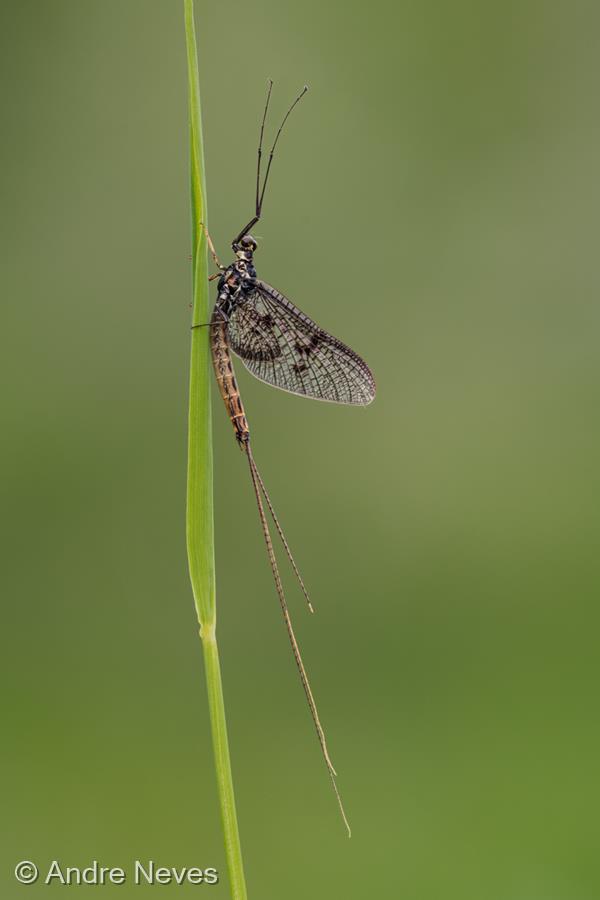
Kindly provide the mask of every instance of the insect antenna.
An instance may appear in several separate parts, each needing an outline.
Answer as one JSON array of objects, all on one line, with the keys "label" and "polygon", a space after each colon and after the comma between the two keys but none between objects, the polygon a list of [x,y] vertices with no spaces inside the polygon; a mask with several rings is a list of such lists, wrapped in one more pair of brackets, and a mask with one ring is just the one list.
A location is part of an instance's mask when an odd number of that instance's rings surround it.
[{"label": "insect antenna", "polygon": [[[345,812],[335,778],[336,772],[329,755],[324,732],[297,641],[293,628],[277,563],[262,498],[263,491],[271,513],[274,517],[280,535],[290,558],[289,548],[275,517],[271,503],[267,498],[266,490],[253,457],[249,442],[245,447],[267,552],[283,616],[290,643],[321,748],[322,752],[330,777],[342,818],[350,837],[351,831]],[[296,565],[292,563],[297,574]]]}]

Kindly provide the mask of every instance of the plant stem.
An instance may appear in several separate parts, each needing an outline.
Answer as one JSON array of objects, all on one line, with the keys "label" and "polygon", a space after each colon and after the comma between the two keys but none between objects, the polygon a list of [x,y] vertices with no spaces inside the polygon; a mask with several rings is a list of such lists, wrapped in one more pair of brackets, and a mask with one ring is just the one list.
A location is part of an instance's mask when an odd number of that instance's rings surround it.
[{"label": "plant stem", "polygon": [[[216,774],[232,900],[243,900],[247,898],[234,796],[216,632],[216,600],[214,550],[212,436],[210,393],[210,371],[209,328],[196,328],[192,330],[189,398],[188,469],[186,519],[187,546],[190,576],[200,629],[204,658]],[[206,223],[206,198],[198,68],[194,20],[193,0],[184,0],[190,110],[190,147],[193,269],[193,324],[207,323],[209,315],[207,249],[205,235],[199,223]]]}]

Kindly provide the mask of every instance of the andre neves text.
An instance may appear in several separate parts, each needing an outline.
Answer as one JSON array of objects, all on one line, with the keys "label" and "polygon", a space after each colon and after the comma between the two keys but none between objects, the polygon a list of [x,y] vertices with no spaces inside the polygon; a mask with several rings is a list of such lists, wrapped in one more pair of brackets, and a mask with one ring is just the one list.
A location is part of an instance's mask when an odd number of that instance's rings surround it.
[{"label": "andre neves text", "polygon": [[53,860],[49,866],[44,880],[46,884],[78,885],[83,884],[93,885],[133,883],[158,885],[163,884],[179,885],[187,883],[192,884],[217,884],[219,876],[215,867],[201,868],[194,866],[158,866],[154,860],[135,860],[128,870],[117,866],[105,866],[94,860],[89,866],[82,868],[65,865],[58,860]]}]

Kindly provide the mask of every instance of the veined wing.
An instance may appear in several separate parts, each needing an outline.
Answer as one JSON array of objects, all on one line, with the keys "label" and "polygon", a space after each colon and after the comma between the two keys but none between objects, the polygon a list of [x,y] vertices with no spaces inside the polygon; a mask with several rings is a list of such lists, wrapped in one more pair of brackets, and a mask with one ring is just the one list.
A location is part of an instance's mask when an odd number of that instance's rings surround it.
[{"label": "veined wing", "polygon": [[374,399],[376,388],[372,373],[362,358],[339,340],[322,329],[280,293],[264,282],[257,280],[255,288],[235,310],[230,317],[227,328],[231,348],[255,377],[276,387],[298,395],[344,404],[367,405]]}]

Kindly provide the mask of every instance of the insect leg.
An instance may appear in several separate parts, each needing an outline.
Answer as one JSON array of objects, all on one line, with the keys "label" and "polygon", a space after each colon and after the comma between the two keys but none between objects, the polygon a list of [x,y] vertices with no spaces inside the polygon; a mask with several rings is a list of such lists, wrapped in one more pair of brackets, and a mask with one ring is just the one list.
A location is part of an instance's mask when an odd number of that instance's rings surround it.
[{"label": "insect leg", "polygon": [[256,188],[255,213],[257,216],[260,215],[259,198],[260,172],[261,168],[262,148],[264,130],[269,104],[273,85],[273,81],[269,78],[267,96],[262,120],[260,132],[257,167]]},{"label": "insect leg", "polygon": [[263,134],[266,116],[272,89],[272,81],[270,81],[263,119],[261,126],[257,173],[256,198],[255,215],[240,232],[232,243],[235,245],[246,235],[261,217],[263,201],[275,149],[284,126],[290,114],[296,105],[308,90],[306,85],[301,92],[291,105],[286,113],[276,134],[274,142],[270,151],[264,181],[261,189],[259,188],[260,168],[262,153],[262,144]]},{"label": "insect leg", "polygon": [[[215,248],[207,228],[203,222],[199,222],[199,227],[203,230],[206,237],[210,252],[215,263],[218,268],[222,271],[226,268],[221,265],[217,256]],[[217,277],[216,275],[211,277]]]},{"label": "insect leg", "polygon": [[306,84],[303,89],[291,105],[284,117],[278,130],[272,147],[270,153],[264,180],[257,209],[257,215],[260,217],[266,187],[275,149],[284,126],[293,109],[308,90]]}]

